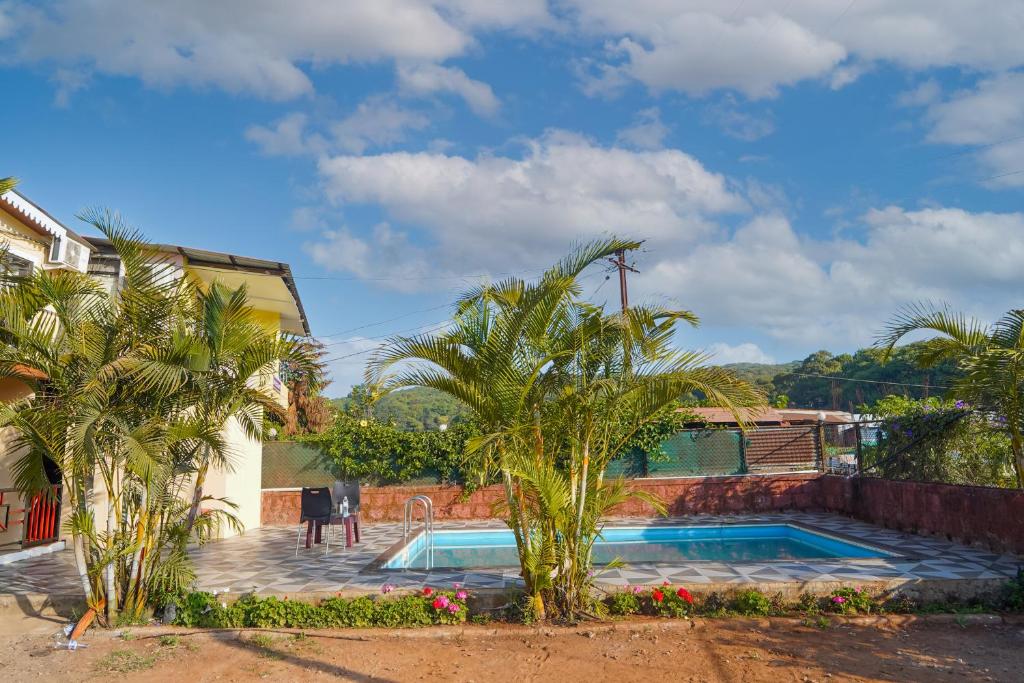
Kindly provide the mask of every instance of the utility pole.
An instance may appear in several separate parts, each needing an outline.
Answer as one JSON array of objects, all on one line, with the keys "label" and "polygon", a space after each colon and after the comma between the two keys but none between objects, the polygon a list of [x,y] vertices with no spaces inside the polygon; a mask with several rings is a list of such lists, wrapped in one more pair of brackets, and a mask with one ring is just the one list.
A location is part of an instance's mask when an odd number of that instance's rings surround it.
[{"label": "utility pole", "polygon": [[640,272],[632,266],[627,264],[625,260],[625,249],[616,250],[616,258],[609,258],[608,260],[619,272],[620,293],[621,307],[624,313],[628,307],[628,292],[626,271],[636,273]]}]

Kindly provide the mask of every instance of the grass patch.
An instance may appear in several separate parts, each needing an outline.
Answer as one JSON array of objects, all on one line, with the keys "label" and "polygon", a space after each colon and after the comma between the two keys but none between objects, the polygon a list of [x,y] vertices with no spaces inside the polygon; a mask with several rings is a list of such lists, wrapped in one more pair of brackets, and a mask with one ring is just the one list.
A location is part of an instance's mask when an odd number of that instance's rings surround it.
[{"label": "grass patch", "polygon": [[283,654],[275,650],[276,639],[266,634],[258,633],[250,636],[245,642],[248,646],[257,649],[259,656],[274,659],[281,659]]},{"label": "grass patch", "polygon": [[156,664],[156,656],[139,654],[129,650],[114,650],[98,662],[97,668],[103,671],[112,672],[128,673],[148,670]]},{"label": "grass patch", "polygon": [[160,637],[159,642],[160,646],[165,647],[176,647],[181,644],[181,640],[180,636],[174,635],[165,635]]}]

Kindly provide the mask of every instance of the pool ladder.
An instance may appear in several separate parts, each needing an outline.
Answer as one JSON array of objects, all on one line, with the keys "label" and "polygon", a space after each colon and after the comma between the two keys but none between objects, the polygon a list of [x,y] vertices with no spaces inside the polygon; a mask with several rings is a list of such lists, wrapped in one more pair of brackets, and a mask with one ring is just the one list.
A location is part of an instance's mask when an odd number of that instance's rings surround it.
[{"label": "pool ladder", "polygon": [[412,530],[413,511],[417,503],[422,504],[423,509],[426,550],[426,569],[431,569],[433,565],[434,544],[433,529],[433,506],[432,501],[427,495],[417,495],[408,499],[405,504],[404,516],[403,539],[407,543]]}]

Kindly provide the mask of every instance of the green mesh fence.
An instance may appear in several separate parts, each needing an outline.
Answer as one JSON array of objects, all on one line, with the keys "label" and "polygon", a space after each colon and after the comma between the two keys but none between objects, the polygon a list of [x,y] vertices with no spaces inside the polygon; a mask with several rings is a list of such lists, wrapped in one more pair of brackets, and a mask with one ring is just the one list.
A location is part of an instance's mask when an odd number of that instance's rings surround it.
[{"label": "green mesh fence", "polygon": [[263,444],[262,468],[262,489],[330,486],[338,478],[332,468],[331,463],[324,458],[318,449],[305,444],[287,441],[271,441]]},{"label": "green mesh fence", "polygon": [[607,470],[608,476],[643,477],[661,477],[739,474],[745,472],[740,442],[741,436],[738,431],[726,430],[693,430],[680,432],[662,443],[662,454],[628,453],[612,461]]}]

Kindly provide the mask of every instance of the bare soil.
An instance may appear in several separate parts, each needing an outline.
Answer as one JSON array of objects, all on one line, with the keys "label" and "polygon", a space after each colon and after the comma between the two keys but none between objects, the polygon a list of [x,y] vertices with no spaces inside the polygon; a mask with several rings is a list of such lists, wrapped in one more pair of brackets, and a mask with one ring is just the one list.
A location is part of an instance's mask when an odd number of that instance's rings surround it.
[{"label": "bare soil", "polygon": [[264,679],[295,681],[337,679],[357,681],[588,681],[820,681],[1024,681],[1024,625],[969,623],[928,619],[893,619],[871,625],[833,622],[829,625],[788,619],[740,619],[632,622],[567,628],[537,628],[513,626],[477,626],[401,631],[313,631],[303,634],[287,630],[202,631],[151,627],[131,629],[125,638],[112,631],[91,631],[84,640],[89,647],[72,652],[53,648],[57,631],[0,635],[0,679],[14,681],[45,679],[57,681],[120,680],[248,681]]}]

